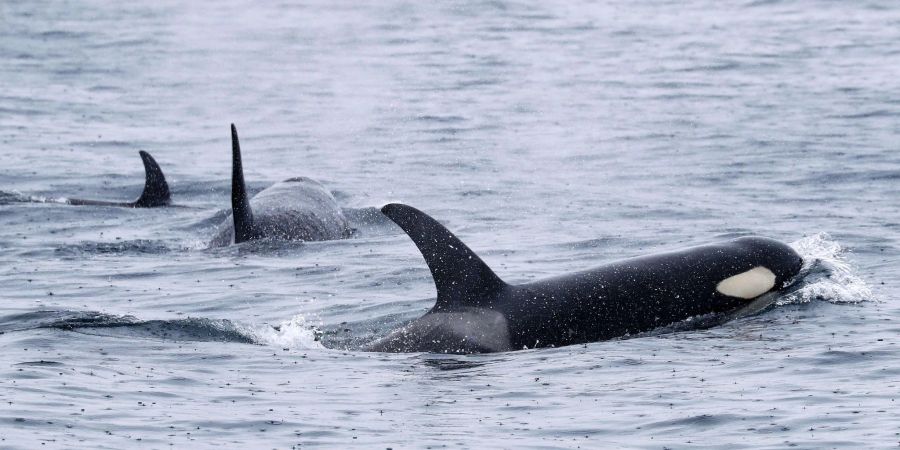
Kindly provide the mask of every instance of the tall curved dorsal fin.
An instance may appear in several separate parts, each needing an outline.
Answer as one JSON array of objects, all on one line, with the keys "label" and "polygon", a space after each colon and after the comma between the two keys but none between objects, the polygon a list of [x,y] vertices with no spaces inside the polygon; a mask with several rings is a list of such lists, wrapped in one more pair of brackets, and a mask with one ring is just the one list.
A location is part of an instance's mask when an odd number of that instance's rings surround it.
[{"label": "tall curved dorsal fin", "polygon": [[486,306],[506,284],[470,249],[440,223],[426,214],[410,206],[402,204],[388,204],[382,208],[382,212],[404,230],[420,250],[432,274],[437,291],[437,298],[434,310],[442,310],[468,306]]},{"label": "tall curved dorsal fin", "polygon": [[232,183],[232,191],[231,195],[232,203],[232,212],[234,224],[234,237],[235,243],[244,242],[253,238],[253,217],[245,185],[242,167],[242,162],[239,141],[237,131],[235,125],[231,123],[232,151],[233,160]]},{"label": "tall curved dorsal fin", "polygon": [[145,170],[145,185],[142,194],[133,204],[134,207],[155,207],[169,205],[171,201],[170,191],[161,168],[150,154],[143,150],[138,152],[142,159]]}]

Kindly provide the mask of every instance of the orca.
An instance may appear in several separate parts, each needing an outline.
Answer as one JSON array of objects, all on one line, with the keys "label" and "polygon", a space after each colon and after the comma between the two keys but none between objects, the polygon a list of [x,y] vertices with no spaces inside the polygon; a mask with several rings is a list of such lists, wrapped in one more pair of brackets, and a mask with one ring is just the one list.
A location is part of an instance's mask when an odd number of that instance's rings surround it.
[{"label": "orca", "polygon": [[171,205],[171,194],[163,173],[159,165],[150,154],[145,151],[139,151],[139,154],[142,159],[145,170],[145,185],[142,193],[137,200],[130,202],[118,202],[86,199],[68,198],[62,199],[65,204],[83,206],[109,206],[139,208],[147,208],[167,206]]},{"label": "orca", "polygon": [[232,189],[231,193],[232,207],[231,217],[227,218],[210,244],[213,248],[255,240],[266,239],[305,241],[320,241],[350,238],[352,228],[332,194],[321,183],[306,177],[297,177],[288,179],[268,187],[250,199],[245,186],[239,140],[236,128],[233,123],[231,127],[232,147]]},{"label": "orca", "polygon": [[803,260],[791,247],[778,241],[762,237],[743,237],[730,241],[611,262],[589,270],[517,285],[505,283],[469,248],[437,221],[415,208],[401,204],[387,204],[381,211],[404,230],[421,252],[431,272],[437,291],[435,306],[423,316],[366,346],[364,350],[384,352],[483,353],[587,343],[642,333],[704,315],[722,313],[734,317],[733,312],[757,306],[756,301],[772,302],[779,291],[788,286],[800,272]]}]

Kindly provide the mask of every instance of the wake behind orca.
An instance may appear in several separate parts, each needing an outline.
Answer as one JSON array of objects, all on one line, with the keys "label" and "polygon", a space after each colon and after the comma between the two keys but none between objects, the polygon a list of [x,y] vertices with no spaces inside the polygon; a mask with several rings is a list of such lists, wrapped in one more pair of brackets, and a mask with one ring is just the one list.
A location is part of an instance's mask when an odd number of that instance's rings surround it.
[{"label": "wake behind orca", "polygon": [[147,152],[142,150],[138,152],[142,159],[145,171],[145,183],[142,193],[138,199],[130,202],[122,202],[72,198],[48,199],[22,196],[16,201],[42,203],[53,202],[79,206],[107,206],[137,208],[147,208],[167,206],[171,206],[171,196],[168,184],[160,167],[153,157]]},{"label": "wake behind orca", "polygon": [[768,238],[746,237],[731,241],[617,261],[585,271],[518,285],[506,284],[470,249],[437,221],[417,209],[401,204],[388,204],[381,211],[406,232],[420,250],[432,274],[437,290],[435,306],[423,316],[366,347],[369,351],[396,352],[470,353],[509,351],[526,348],[551,347],[599,341],[648,331],[698,316],[727,312],[731,318],[737,311],[755,307],[760,300],[770,301],[799,274],[803,260],[790,246]]},{"label": "wake behind orca", "polygon": [[284,240],[309,241],[321,241],[349,238],[352,231],[347,220],[332,194],[322,185],[316,181],[305,177],[292,178],[272,185],[249,200],[244,181],[240,146],[236,127],[231,124],[233,169],[232,174],[232,214],[221,226],[220,230],[210,243],[210,247],[219,247],[237,243],[268,238]]}]

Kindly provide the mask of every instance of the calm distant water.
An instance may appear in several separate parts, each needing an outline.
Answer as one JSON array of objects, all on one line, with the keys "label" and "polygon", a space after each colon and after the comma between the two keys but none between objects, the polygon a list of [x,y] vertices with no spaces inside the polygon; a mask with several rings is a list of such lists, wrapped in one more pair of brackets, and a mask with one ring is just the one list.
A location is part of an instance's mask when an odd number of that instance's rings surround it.
[{"label": "calm distant water", "polygon": [[[510,448],[897,448],[900,438],[900,8],[895,2],[776,1],[532,2],[480,1],[275,4],[227,0],[215,2],[3,2],[0,12],[0,447],[33,448],[213,447]],[[508,281],[519,282],[589,268],[610,260],[757,233],[792,243],[810,263],[803,284],[771,310],[709,329],[685,329],[581,346],[473,356],[364,353],[358,347],[428,310],[436,294],[427,268],[412,242],[373,209],[398,200],[429,212],[453,230]],[[254,192],[287,177],[311,176],[331,188],[358,230],[352,240],[304,244],[265,243],[206,249],[229,205],[229,122],[241,130],[246,175]],[[132,201],[142,189],[141,148],[155,155],[169,179],[178,208],[144,210],[65,206],[53,201],[66,197]]]}]

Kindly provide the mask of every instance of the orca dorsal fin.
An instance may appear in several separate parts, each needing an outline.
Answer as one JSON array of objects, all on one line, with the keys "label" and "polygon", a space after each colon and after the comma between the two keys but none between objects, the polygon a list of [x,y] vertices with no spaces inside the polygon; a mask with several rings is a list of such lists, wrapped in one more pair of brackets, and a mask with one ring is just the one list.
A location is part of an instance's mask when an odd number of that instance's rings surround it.
[{"label": "orca dorsal fin", "polygon": [[432,274],[437,291],[437,298],[434,310],[447,310],[455,307],[476,306],[488,306],[500,290],[506,285],[473,251],[442,225],[430,216],[410,206],[402,204],[389,204],[380,209],[384,214],[402,228],[414,242],[422,254]]},{"label": "orca dorsal fin", "polygon": [[242,167],[242,162],[239,141],[237,131],[235,125],[231,123],[232,151],[233,162],[232,181],[232,191],[231,195],[232,205],[232,212],[234,224],[234,237],[235,243],[244,242],[253,238],[253,217],[245,185]]},{"label": "orca dorsal fin", "polygon": [[150,154],[143,150],[138,152],[142,159],[145,170],[145,185],[142,194],[133,204],[134,207],[155,207],[169,205],[171,201],[170,191],[161,168]]}]

